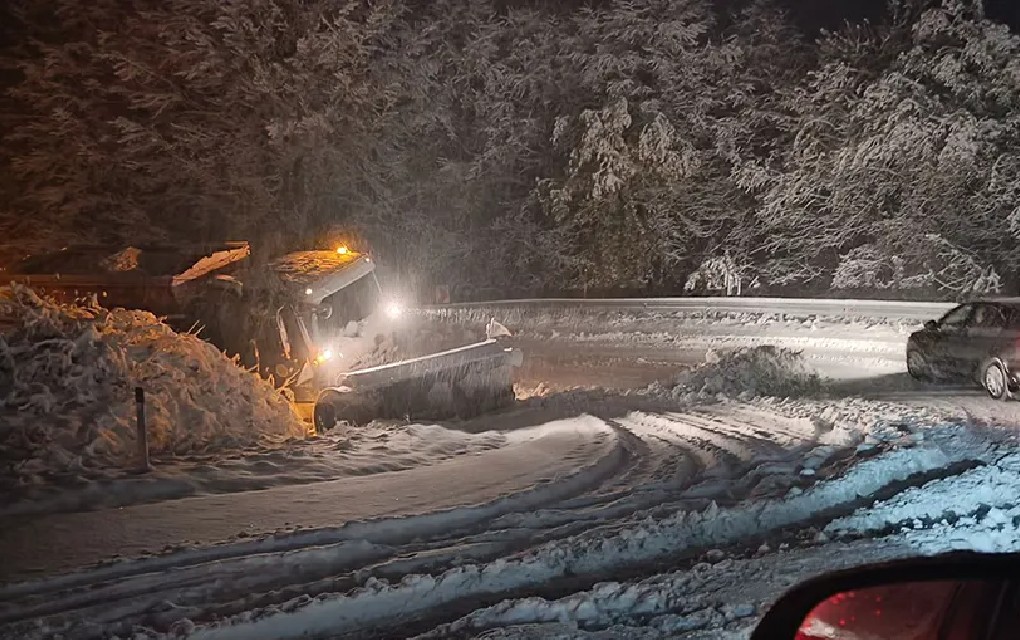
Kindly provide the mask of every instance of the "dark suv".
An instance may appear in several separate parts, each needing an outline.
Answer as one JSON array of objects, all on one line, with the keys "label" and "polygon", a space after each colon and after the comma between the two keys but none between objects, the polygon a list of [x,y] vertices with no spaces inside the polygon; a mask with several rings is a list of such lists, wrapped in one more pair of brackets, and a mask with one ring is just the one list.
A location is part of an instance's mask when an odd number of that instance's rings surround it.
[{"label": "dark suv", "polygon": [[995,399],[1004,399],[1020,389],[1020,299],[1008,299],[971,302],[955,307],[938,320],[927,321],[923,329],[912,334],[908,340],[906,355],[908,371],[912,377],[922,380],[938,381],[951,380],[975,380]]}]

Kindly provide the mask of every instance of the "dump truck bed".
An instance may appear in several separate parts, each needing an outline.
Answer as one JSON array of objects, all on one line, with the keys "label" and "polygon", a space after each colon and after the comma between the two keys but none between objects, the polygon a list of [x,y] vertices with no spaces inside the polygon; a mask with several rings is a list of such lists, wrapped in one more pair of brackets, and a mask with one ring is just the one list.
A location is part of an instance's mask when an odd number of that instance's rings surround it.
[{"label": "dump truck bed", "polygon": [[325,298],[345,288],[374,271],[375,265],[367,256],[352,252],[339,253],[335,251],[300,251],[288,254],[273,262],[272,267],[278,278],[296,293],[302,296],[304,301],[311,304],[321,304]]}]

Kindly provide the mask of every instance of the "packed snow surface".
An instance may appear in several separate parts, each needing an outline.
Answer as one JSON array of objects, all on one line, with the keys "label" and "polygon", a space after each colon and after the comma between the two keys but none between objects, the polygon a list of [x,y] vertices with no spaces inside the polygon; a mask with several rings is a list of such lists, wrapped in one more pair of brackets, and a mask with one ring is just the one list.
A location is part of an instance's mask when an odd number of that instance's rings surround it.
[{"label": "packed snow surface", "polygon": [[211,345],[192,334],[178,334],[150,313],[54,303],[19,285],[0,289],[0,424],[0,481],[7,487],[40,481],[41,476],[79,474],[89,468],[127,466],[136,449],[136,418],[135,387],[143,387],[150,449],[154,455],[194,453],[249,445],[266,436],[299,437],[305,431],[285,399],[255,375],[240,368]]}]

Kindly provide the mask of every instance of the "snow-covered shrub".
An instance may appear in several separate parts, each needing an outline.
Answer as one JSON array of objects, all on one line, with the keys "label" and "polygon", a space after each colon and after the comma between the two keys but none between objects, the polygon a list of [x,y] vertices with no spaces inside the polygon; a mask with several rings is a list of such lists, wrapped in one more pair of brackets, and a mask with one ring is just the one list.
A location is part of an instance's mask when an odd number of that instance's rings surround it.
[{"label": "snow-covered shrub", "polygon": [[910,260],[915,266],[916,272],[900,280],[900,288],[909,288],[914,282],[922,286],[933,286],[961,297],[994,294],[1001,292],[1001,278],[994,266],[989,265],[978,259],[974,252],[954,244],[938,234],[927,234],[913,240],[913,255]]},{"label": "snow-covered shrub", "polygon": [[708,258],[693,272],[689,276],[685,284],[685,291],[689,292],[704,289],[710,291],[725,291],[727,295],[739,295],[741,291],[741,282],[744,275],[743,270],[736,263],[730,255],[727,254],[723,256]]},{"label": "snow-covered shrub", "polygon": [[74,472],[91,465],[122,464],[132,456],[136,445],[135,386],[144,387],[150,448],[154,454],[180,453],[251,444],[264,435],[299,436],[304,430],[286,400],[261,378],[237,366],[212,345],[191,334],[178,334],[149,312],[54,303],[21,286],[0,288],[0,478],[26,478],[46,472]]},{"label": "snow-covered shrub", "polygon": [[925,239],[931,253],[935,255],[934,263],[939,267],[933,274],[934,281],[942,288],[964,295],[981,295],[997,293],[1001,290],[1001,279],[994,267],[981,264],[971,251],[967,251],[937,235],[929,234]]},{"label": "snow-covered shrub", "polygon": [[937,234],[913,235],[896,229],[904,225],[886,225],[894,231],[882,246],[868,244],[860,246],[841,256],[841,261],[834,274],[831,289],[908,289],[926,287],[934,287],[963,296],[997,293],[1001,290],[1001,279],[994,267],[983,264],[971,253],[949,242]]},{"label": "snow-covered shrub", "polygon": [[831,285],[832,289],[850,289],[859,288],[880,289],[901,287],[904,279],[904,262],[898,255],[886,255],[878,247],[869,244],[858,247],[841,256],[841,261],[834,274]]}]

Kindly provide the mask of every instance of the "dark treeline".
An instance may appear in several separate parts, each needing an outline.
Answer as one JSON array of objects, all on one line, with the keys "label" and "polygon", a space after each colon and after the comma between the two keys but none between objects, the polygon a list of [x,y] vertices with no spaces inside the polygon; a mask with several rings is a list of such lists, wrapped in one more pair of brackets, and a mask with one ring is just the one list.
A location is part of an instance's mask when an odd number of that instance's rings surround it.
[{"label": "dark treeline", "polygon": [[363,0],[16,0],[5,46],[0,244],[20,251],[80,240],[126,243],[247,238],[271,251],[314,245],[338,229],[362,236],[388,265],[425,282],[508,290],[641,288],[666,289],[729,279],[748,289],[929,291],[956,296],[1014,286],[1020,255],[1020,38],[985,16],[978,0],[897,0],[879,20],[821,32],[817,39],[770,1],[753,1],[725,14],[711,0],[630,0],[575,6],[457,0],[426,2]]}]

